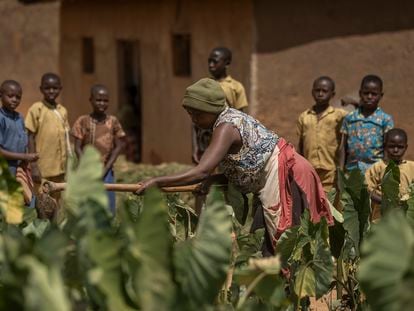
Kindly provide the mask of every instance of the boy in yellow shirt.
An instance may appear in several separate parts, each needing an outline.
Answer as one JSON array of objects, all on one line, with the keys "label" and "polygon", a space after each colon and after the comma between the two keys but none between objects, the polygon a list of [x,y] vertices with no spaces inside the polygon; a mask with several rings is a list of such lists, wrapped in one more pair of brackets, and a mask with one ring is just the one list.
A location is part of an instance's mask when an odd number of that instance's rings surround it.
[{"label": "boy in yellow shirt", "polygon": [[380,205],[382,200],[381,187],[382,180],[387,166],[390,160],[394,161],[397,164],[400,171],[399,194],[401,199],[409,193],[409,186],[414,180],[414,162],[405,160],[403,158],[408,146],[407,141],[408,141],[406,132],[402,129],[398,128],[392,128],[385,134],[384,143],[385,159],[382,159],[372,165],[365,173],[365,177],[369,192],[373,203],[372,210],[372,220],[377,220],[380,216]]},{"label": "boy in yellow shirt", "polygon": [[245,112],[247,108],[248,104],[246,95],[245,90],[242,84],[238,81],[234,79],[229,75],[227,71],[228,67],[231,63],[232,59],[232,52],[228,48],[224,47],[217,47],[212,50],[209,56],[208,61],[208,65],[209,71],[213,79],[219,82],[226,96],[226,101],[229,107],[237,109]]},{"label": "boy in yellow shirt", "polygon": [[[69,139],[69,128],[67,112],[66,108],[59,104],[56,100],[62,89],[60,77],[53,73],[47,73],[42,76],[41,81],[40,90],[43,95],[43,100],[35,103],[28,110],[25,121],[25,126],[28,132],[29,138],[29,153],[39,153],[39,161],[31,163],[32,177],[35,184],[35,189],[38,193],[38,190],[43,178],[55,182],[63,182],[65,176],[68,153],[71,153]],[[60,197],[56,195],[57,200]]]},{"label": "boy in yellow shirt", "polygon": [[[228,68],[232,61],[232,54],[231,50],[225,47],[215,47],[210,53],[208,60],[208,69],[212,79],[217,80],[225,93],[227,106],[241,111],[246,112],[248,106],[247,97],[243,85],[238,81],[232,78],[228,73]],[[193,147],[193,154],[192,158],[194,163],[197,164],[210,142],[211,138],[211,130],[200,129],[193,126],[193,139],[192,143]]]},{"label": "boy in yellow shirt", "polygon": [[346,112],[343,110],[335,108],[330,105],[330,100],[335,96],[335,83],[330,77],[322,76],[313,81],[312,93],[315,103],[312,107],[301,113],[297,121],[297,134],[299,138],[298,152],[302,155],[309,161],[316,170],[320,178],[325,191],[328,192],[334,187],[337,167],[339,158],[339,149],[341,136],[340,131],[341,124]]}]

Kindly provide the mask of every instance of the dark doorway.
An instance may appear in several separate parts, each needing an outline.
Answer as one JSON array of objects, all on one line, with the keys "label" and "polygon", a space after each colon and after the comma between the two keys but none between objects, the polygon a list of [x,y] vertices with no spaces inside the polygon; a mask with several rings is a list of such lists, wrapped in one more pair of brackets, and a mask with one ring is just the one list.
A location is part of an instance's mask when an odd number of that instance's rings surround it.
[{"label": "dark doorway", "polygon": [[117,40],[117,47],[118,71],[119,116],[120,120],[127,134],[127,141],[125,151],[127,159],[134,162],[140,162],[142,158],[142,121],[141,85],[140,62],[140,56],[139,41],[135,40]]}]

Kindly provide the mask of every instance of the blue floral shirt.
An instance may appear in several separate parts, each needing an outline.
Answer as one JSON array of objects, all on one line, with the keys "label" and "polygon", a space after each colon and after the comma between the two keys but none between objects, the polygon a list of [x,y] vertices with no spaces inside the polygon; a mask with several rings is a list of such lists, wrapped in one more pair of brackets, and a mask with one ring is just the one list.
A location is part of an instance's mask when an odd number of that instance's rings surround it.
[{"label": "blue floral shirt", "polygon": [[220,164],[220,168],[226,177],[244,193],[253,192],[257,192],[262,186],[263,176],[265,167],[278,141],[278,136],[273,132],[267,129],[258,121],[252,117],[242,112],[232,108],[228,108],[220,114],[215,123],[214,128],[223,123],[229,123],[239,130],[243,145],[237,154],[227,154]]},{"label": "blue floral shirt", "polygon": [[378,107],[373,114],[365,118],[360,109],[359,108],[345,116],[340,133],[347,134],[347,147],[346,162],[345,166],[347,170],[360,169],[364,173],[373,164],[383,158],[383,154],[384,134],[394,126],[393,118]]}]

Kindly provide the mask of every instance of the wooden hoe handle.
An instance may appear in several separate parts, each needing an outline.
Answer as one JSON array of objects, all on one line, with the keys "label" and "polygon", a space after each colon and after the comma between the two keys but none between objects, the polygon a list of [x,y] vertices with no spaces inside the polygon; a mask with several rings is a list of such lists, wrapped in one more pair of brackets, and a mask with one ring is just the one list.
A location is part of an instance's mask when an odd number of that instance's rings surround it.
[{"label": "wooden hoe handle", "polygon": [[[106,190],[110,191],[123,192],[136,192],[139,188],[139,184],[104,184]],[[195,184],[193,185],[182,186],[170,187],[165,187],[161,188],[162,191],[167,193],[176,192],[197,192],[200,188],[200,184]],[[42,189],[44,193],[50,193],[64,191],[66,187],[66,183],[56,183],[49,181],[45,181],[43,184]]]}]

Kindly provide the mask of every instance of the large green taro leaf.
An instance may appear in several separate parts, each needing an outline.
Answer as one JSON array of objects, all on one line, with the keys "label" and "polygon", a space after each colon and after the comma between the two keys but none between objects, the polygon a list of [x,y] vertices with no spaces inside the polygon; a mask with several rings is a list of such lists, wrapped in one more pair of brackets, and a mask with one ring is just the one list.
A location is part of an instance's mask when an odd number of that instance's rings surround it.
[{"label": "large green taro leaf", "polygon": [[414,233],[407,221],[402,212],[397,210],[391,210],[374,228],[373,232],[368,236],[362,246],[362,255],[358,278],[369,303],[372,307],[372,310],[385,311],[410,310],[414,304],[414,297],[412,294],[414,291]]},{"label": "large green taro leaf", "polygon": [[410,187],[409,197],[405,204],[407,205],[406,214],[407,220],[413,230],[414,230],[414,184],[411,184]]},{"label": "large green taro leaf", "polygon": [[34,256],[27,255],[19,260],[19,266],[22,268],[29,269],[27,282],[24,287],[25,303],[25,310],[46,310],[67,311],[71,310],[71,307],[65,291],[66,291],[61,272],[58,265],[53,264],[48,266],[35,258]]},{"label": "large green taro leaf", "polygon": [[[179,305],[182,310],[202,310],[213,303],[225,279],[227,270],[229,266],[231,250],[231,218],[222,199],[217,191],[213,189],[210,195],[207,206],[202,212],[196,233],[194,238],[178,244],[175,250],[174,258],[174,262],[176,269],[176,279],[179,284],[180,291],[179,300]],[[185,307],[183,303],[185,300]]]},{"label": "large green taro leaf", "polygon": [[343,214],[344,218],[343,227],[347,232],[354,244],[356,254],[359,255],[360,244],[369,228],[370,205],[369,194],[364,181],[364,177],[359,170],[352,170],[348,178],[345,178],[344,174],[340,171],[339,178],[339,182],[341,194],[341,202],[343,209]]},{"label": "large green taro leaf", "polygon": [[99,289],[105,298],[100,299],[101,295],[95,295],[95,302],[101,306],[105,306],[109,310],[133,310],[125,302],[125,298],[123,290],[123,279],[121,267],[121,256],[120,258],[121,242],[108,232],[95,230],[88,232],[88,234],[83,240],[82,246],[83,252],[87,254],[90,266],[87,272],[87,279],[89,285]]},{"label": "large green taro leaf", "polygon": [[400,171],[398,165],[391,161],[386,168],[384,176],[382,180],[381,187],[382,193],[381,210],[383,215],[388,211],[393,208],[399,207],[399,191],[400,175]]},{"label": "large green taro leaf", "polygon": [[86,235],[88,231],[98,229],[111,228],[111,218],[108,206],[108,197],[102,181],[102,166],[99,153],[92,147],[86,147],[84,152],[76,169],[69,169],[67,175],[67,186],[64,195],[64,199],[66,215],[66,220],[63,224],[63,228],[69,235],[74,236],[80,239]]},{"label": "large green taro leaf", "polygon": [[168,209],[161,193],[155,189],[149,189],[144,196],[144,202],[142,212],[135,223],[130,217],[123,219],[124,230],[128,240],[128,251],[130,255],[129,263],[135,295],[133,299],[144,310],[169,310],[174,296],[174,291],[172,277],[172,237],[169,230],[168,223]]},{"label": "large green taro leaf", "polygon": [[[295,292],[297,296],[301,298],[305,296],[314,296],[318,299],[328,292],[333,276],[333,262],[328,241],[329,237],[327,222],[325,218],[322,219],[320,223],[314,224],[310,222],[309,215],[308,217],[306,212],[302,219],[300,231],[307,234],[298,237],[296,248],[296,252],[302,252],[301,257],[301,265],[296,275],[295,284]],[[303,250],[306,250],[305,245],[302,241],[310,241],[307,243],[310,247],[310,254],[306,254]],[[307,230],[302,230],[307,228]]]},{"label": "large green taro leaf", "polygon": [[76,170],[69,169],[67,173],[67,187],[64,193],[65,206],[71,214],[78,216],[82,213],[82,209],[88,202],[92,201],[101,206],[108,208],[108,199],[102,180],[102,175],[103,167],[100,155],[97,150],[88,145],[85,149],[78,166]]}]

